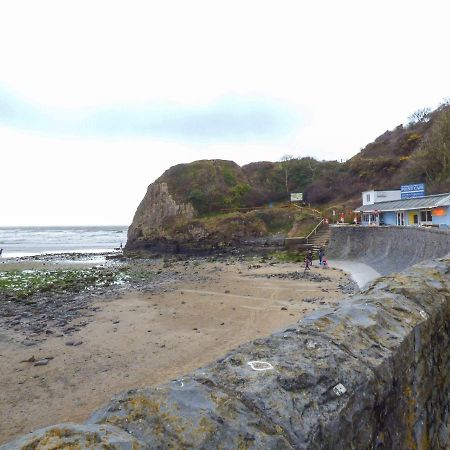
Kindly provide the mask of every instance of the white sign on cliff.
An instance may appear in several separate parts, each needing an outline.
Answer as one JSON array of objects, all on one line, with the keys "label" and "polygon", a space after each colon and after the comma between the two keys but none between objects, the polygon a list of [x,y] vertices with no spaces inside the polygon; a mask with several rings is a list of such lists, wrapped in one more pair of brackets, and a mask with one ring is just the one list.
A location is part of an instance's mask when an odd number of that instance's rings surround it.
[{"label": "white sign on cliff", "polygon": [[299,201],[303,201],[303,193],[291,193],[291,202]]}]

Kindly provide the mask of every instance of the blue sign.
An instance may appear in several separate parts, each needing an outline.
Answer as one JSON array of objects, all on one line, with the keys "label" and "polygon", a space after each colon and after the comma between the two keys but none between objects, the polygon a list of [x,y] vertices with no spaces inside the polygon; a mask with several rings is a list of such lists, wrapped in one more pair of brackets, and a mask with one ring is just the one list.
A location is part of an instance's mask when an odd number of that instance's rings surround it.
[{"label": "blue sign", "polygon": [[420,184],[402,185],[401,188],[401,199],[419,198],[425,196],[425,184],[423,183],[418,183]]}]

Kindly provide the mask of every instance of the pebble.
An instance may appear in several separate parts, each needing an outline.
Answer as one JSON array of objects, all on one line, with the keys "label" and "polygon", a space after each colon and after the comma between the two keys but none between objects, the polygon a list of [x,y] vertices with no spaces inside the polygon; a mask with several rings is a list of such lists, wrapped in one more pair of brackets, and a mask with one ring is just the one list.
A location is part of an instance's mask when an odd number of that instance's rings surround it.
[{"label": "pebble", "polygon": [[49,360],[50,359],[42,359],[37,361],[32,365],[37,366],[43,366],[48,364]]},{"label": "pebble", "polygon": [[68,341],[64,343],[66,344],[64,345],[71,346],[77,346],[82,344],[82,341]]}]

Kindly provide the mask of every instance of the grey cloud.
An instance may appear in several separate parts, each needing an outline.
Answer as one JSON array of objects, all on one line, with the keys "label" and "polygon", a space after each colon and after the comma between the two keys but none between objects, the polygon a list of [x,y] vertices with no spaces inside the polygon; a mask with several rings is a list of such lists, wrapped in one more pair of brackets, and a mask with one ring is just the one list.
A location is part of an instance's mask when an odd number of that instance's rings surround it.
[{"label": "grey cloud", "polygon": [[298,127],[303,117],[282,102],[254,97],[245,97],[229,96],[207,106],[179,106],[171,104],[157,104],[151,103],[114,105],[87,111],[75,110],[70,112],[47,109],[28,103],[0,89],[0,123],[15,128],[38,131],[48,134],[80,136],[115,137],[152,137],[179,140],[208,141],[239,141],[260,138],[270,139],[282,136]]}]

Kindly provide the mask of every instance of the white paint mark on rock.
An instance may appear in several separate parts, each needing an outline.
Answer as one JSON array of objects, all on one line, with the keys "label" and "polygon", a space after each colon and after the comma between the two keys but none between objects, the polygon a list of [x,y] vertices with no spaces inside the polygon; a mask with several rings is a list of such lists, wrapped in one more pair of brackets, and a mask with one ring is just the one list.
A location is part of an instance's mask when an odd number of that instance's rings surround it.
[{"label": "white paint mark on rock", "polygon": [[247,363],[253,370],[258,371],[273,370],[274,368],[271,363],[263,361],[251,361]]},{"label": "white paint mark on rock", "polygon": [[427,313],[423,310],[420,310],[419,314],[420,314],[422,318],[427,319],[428,317]]},{"label": "white paint mark on rock", "polygon": [[346,388],[340,383],[333,387],[333,391],[338,397],[346,393]]}]

